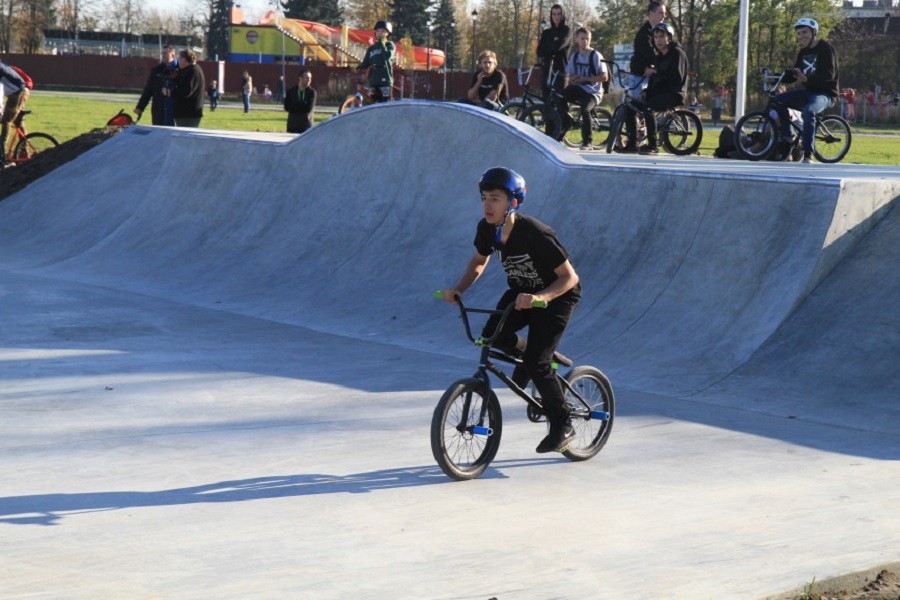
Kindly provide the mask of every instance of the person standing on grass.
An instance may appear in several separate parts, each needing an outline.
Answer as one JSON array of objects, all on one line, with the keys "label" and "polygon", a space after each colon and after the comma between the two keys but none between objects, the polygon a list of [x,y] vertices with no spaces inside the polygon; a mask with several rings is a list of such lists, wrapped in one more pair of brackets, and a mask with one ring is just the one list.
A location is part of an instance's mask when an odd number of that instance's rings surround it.
[{"label": "person standing on grass", "polygon": [[147,105],[152,99],[151,110],[151,124],[158,126],[174,126],[174,120],[172,99],[168,92],[172,87],[177,71],[176,50],[167,44],[162,49],[160,55],[161,62],[151,70],[149,77],[137,104],[133,112],[139,119],[145,110]]},{"label": "person standing on grass", "polygon": [[203,114],[203,96],[205,88],[205,80],[203,72],[196,63],[196,57],[192,50],[182,50],[179,56],[179,69],[171,93],[174,99],[174,115],[176,127],[199,127]]},{"label": "person standing on grass", "polygon": [[312,127],[316,102],[316,90],[311,87],[312,75],[310,69],[304,69],[299,73],[298,85],[287,90],[283,102],[284,110],[288,112],[287,127],[287,133],[302,133]]}]

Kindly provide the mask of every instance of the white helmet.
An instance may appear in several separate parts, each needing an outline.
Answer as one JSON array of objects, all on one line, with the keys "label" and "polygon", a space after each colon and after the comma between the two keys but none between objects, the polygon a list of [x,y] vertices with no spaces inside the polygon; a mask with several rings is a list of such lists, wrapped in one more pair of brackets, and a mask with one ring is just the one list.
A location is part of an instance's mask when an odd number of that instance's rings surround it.
[{"label": "white helmet", "polygon": [[794,25],[794,29],[797,29],[801,27],[807,27],[812,30],[814,35],[818,35],[818,23],[814,19],[805,17],[797,20]]}]

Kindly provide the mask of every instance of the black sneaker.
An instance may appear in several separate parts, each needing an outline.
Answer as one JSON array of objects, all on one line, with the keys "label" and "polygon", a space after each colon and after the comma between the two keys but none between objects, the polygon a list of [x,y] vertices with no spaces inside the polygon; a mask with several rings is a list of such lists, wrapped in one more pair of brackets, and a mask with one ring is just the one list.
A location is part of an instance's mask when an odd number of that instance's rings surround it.
[{"label": "black sneaker", "polygon": [[563,452],[568,448],[571,442],[576,437],[576,433],[574,429],[569,423],[562,426],[556,426],[551,423],[550,432],[540,443],[536,449],[536,453]]},{"label": "black sneaker", "polygon": [[638,152],[637,146],[625,145],[627,146],[616,147],[615,150],[618,153],[633,154]]},{"label": "black sneaker", "polygon": [[642,146],[639,152],[642,155],[654,155],[659,153],[657,146],[646,145],[648,146]]}]

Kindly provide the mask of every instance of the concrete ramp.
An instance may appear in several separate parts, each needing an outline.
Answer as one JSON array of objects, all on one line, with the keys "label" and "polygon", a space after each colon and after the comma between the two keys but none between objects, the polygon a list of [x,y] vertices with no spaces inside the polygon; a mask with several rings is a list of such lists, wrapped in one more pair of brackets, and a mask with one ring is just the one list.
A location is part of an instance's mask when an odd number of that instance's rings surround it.
[{"label": "concrete ramp", "polygon": [[[759,177],[749,165],[722,164],[733,172],[694,171],[690,160],[660,168],[646,159],[590,164],[521,124],[466,107],[426,102],[400,102],[335,117],[300,137],[264,141],[210,133],[134,127],[0,206],[3,267],[93,283],[368,339],[431,350],[465,352],[457,322],[430,298],[430,291],[453,282],[471,253],[474,224],[481,215],[475,181],[491,165],[508,165],[525,175],[529,191],[524,210],[554,226],[571,251],[586,293],[563,347],[569,355],[603,367],[619,385],[675,396],[698,394],[735,372],[762,347],[777,345],[776,332],[887,213],[900,193],[898,180],[834,179],[818,176]],[[469,301],[492,303],[504,282],[498,266]],[[851,356],[836,350],[833,360],[844,364]]]}]

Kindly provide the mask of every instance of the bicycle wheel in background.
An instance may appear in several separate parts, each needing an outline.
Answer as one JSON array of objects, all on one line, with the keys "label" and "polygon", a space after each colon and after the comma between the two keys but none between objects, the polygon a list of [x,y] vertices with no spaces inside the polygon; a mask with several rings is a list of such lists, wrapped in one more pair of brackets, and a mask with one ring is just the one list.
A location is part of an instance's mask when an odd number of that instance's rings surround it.
[{"label": "bicycle wheel in background", "polygon": [[692,111],[685,109],[677,109],[667,118],[659,129],[658,135],[663,146],[671,153],[677,155],[687,155],[694,154],[700,146],[702,140],[703,130],[702,123],[698,115]]},{"label": "bicycle wheel in background", "polygon": [[626,110],[625,105],[619,105],[615,110],[612,117],[609,135],[606,142],[606,152],[611,154],[614,150],[624,146],[624,140],[619,140],[625,136],[624,129]]},{"label": "bicycle wheel in background", "polygon": [[338,114],[359,108],[363,106],[362,98],[358,95],[353,95],[346,98],[338,108]]},{"label": "bicycle wheel in background", "polygon": [[776,123],[765,112],[756,111],[747,114],[737,121],[734,134],[734,140],[735,146],[741,156],[745,159],[753,161],[765,160],[775,149],[779,135]]},{"label": "bicycle wheel in background", "polygon": [[[590,408],[592,416],[588,418],[573,416],[572,422],[577,437],[562,454],[573,461],[582,461],[592,458],[603,448],[610,435],[615,415],[615,402],[612,387],[607,377],[598,369],[588,366],[577,366],[564,376],[570,386],[583,398]],[[573,408],[573,415],[583,412],[583,406],[570,390],[565,389],[566,400]]]},{"label": "bicycle wheel in background", "polygon": [[559,139],[561,124],[559,116],[554,108],[545,105],[533,105],[526,109],[521,120],[527,124],[535,128],[556,140]]},{"label": "bicycle wheel in background", "polygon": [[827,115],[820,118],[816,128],[813,146],[813,153],[818,161],[825,163],[836,163],[843,159],[849,151],[852,139],[849,124],[841,117],[834,115]]},{"label": "bicycle wheel in background", "polygon": [[[603,148],[607,142],[611,126],[612,116],[607,109],[599,107],[595,107],[591,110],[592,136],[592,145],[596,148]],[[577,124],[571,128],[564,134],[562,139],[566,146],[573,148],[577,148],[581,146],[582,139],[580,125],[580,108],[577,106],[570,106],[569,114],[573,122]]]},{"label": "bicycle wheel in background", "polygon": [[526,104],[522,101],[515,100],[517,101],[512,101],[506,104],[499,109],[500,113],[507,115],[517,120],[522,120],[526,109]]},{"label": "bicycle wheel in background", "polygon": [[494,392],[486,387],[483,381],[474,378],[457,381],[448,388],[436,406],[431,423],[431,444],[433,456],[443,472],[453,479],[461,481],[475,478],[483,473],[498,452],[502,430],[502,420],[500,404]]},{"label": "bicycle wheel in background", "polygon": [[26,135],[25,139],[21,139],[16,145],[13,152],[13,159],[19,161],[27,160],[33,157],[34,155],[59,145],[58,141],[48,134],[35,132]]}]

